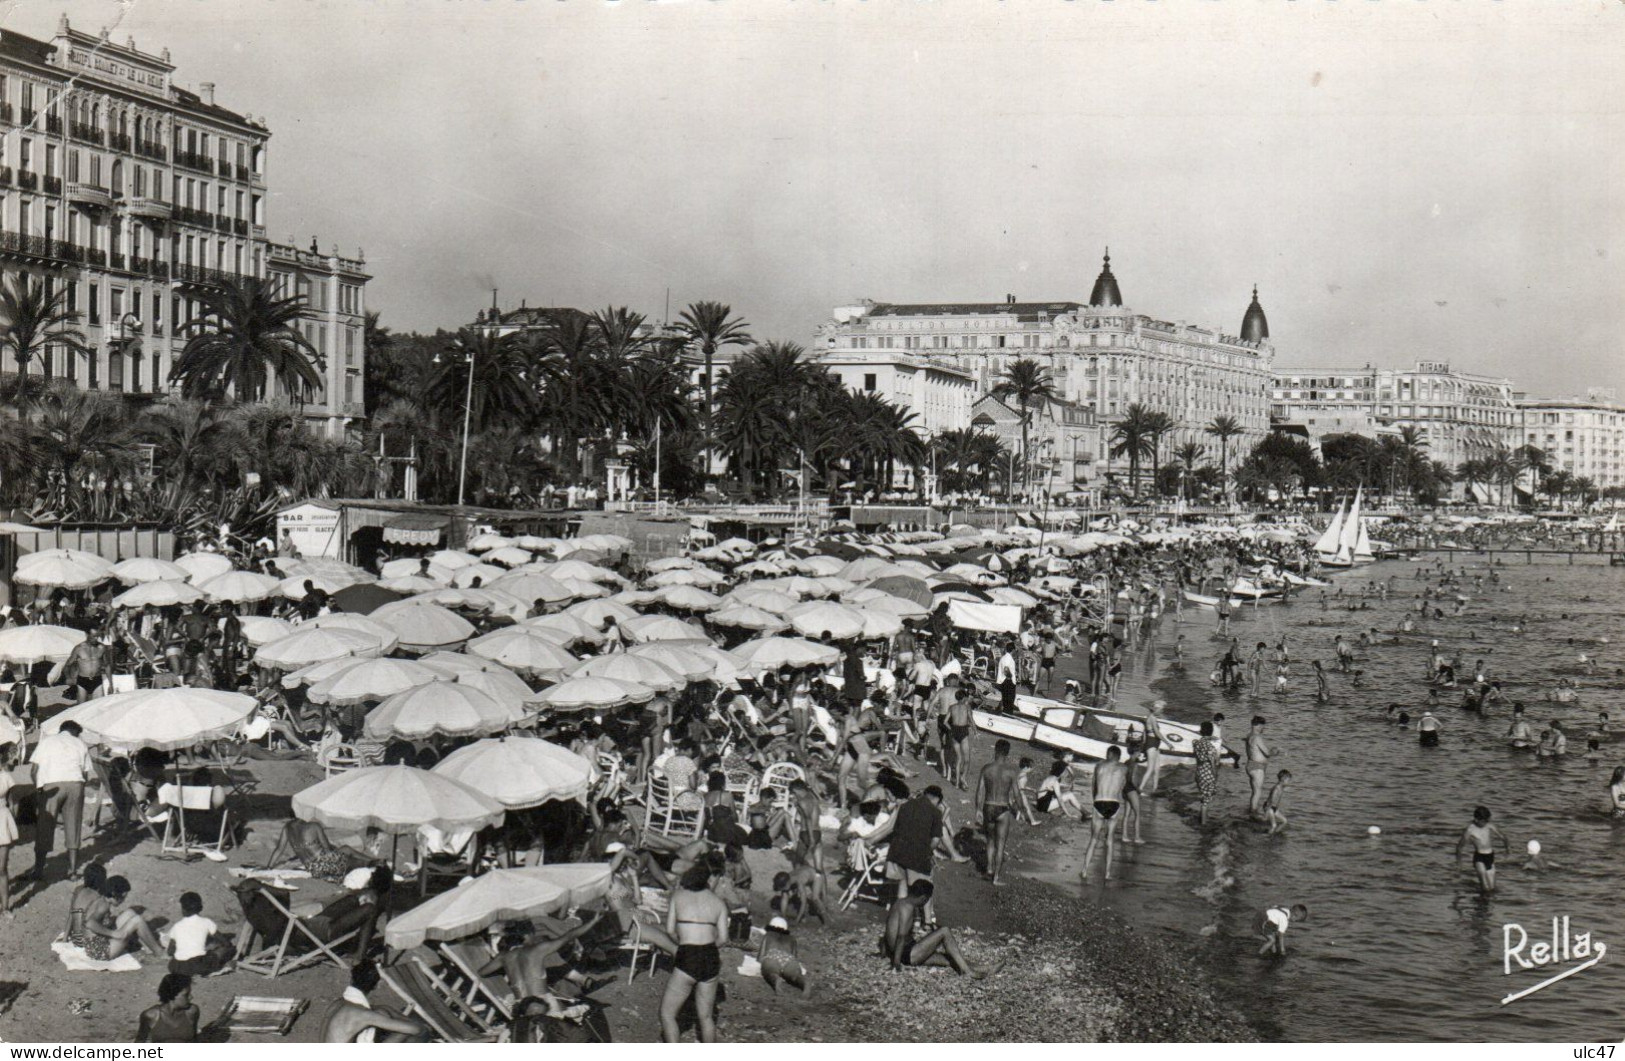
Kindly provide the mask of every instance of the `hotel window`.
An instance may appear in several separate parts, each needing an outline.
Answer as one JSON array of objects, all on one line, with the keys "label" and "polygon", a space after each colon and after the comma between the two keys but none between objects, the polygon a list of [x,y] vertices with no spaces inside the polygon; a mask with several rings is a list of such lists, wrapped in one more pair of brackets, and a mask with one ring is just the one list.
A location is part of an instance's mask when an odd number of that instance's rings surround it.
[{"label": "hotel window", "polygon": [[152,333],[156,335],[163,335],[163,296],[155,291],[151,296],[151,302],[150,321]]},{"label": "hotel window", "polygon": [[872,392],[876,390],[877,386],[877,375],[873,373],[866,373],[864,376],[864,390],[867,392]]},{"label": "hotel window", "polygon": [[88,312],[89,324],[100,324],[99,287],[96,283],[90,283],[88,287]]}]

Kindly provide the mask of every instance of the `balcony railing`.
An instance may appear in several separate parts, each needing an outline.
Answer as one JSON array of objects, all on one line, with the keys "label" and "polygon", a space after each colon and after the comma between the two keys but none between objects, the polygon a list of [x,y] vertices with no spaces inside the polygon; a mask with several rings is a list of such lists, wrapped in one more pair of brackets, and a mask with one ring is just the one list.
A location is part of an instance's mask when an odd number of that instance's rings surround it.
[{"label": "balcony railing", "polygon": [[12,184],[13,176],[12,170],[10,166],[0,166],[0,185],[8,186]]},{"label": "balcony railing", "polygon": [[125,255],[119,252],[112,252],[110,255],[110,267],[116,270],[123,271],[126,269],[126,260]]},{"label": "balcony railing", "polygon": [[11,232],[0,232],[0,252],[16,254],[34,258],[77,264],[83,259],[83,250],[66,242],[45,237]]},{"label": "balcony railing", "polygon": [[109,135],[109,146],[116,151],[129,152],[132,150],[132,138],[127,134],[114,133]]},{"label": "balcony railing", "polygon": [[44,189],[47,194],[54,195],[61,195],[63,188],[63,182],[61,177],[47,175],[44,179]]},{"label": "balcony railing", "polygon": [[157,263],[143,257],[130,255],[128,265],[129,271],[143,275],[152,274]]},{"label": "balcony railing", "polygon": [[39,181],[37,174],[26,170],[20,170],[17,175],[18,186],[26,190],[33,190],[37,189]]},{"label": "balcony railing", "polygon": [[84,261],[86,264],[98,267],[106,267],[107,263],[107,251],[96,248],[84,248],[82,252]]},{"label": "balcony railing", "polygon": [[63,125],[61,116],[51,114],[47,114],[46,121],[46,129],[49,134],[61,134]]},{"label": "balcony railing", "polygon": [[170,271],[175,280],[186,283],[208,285],[225,285],[231,283],[235,278],[232,274],[219,270],[190,264],[175,264]]},{"label": "balcony railing", "polygon": [[162,145],[155,142],[138,140],[135,145],[134,150],[136,154],[149,159],[161,162],[167,161],[166,153]]},{"label": "balcony railing", "polygon": [[235,175],[238,180],[243,181],[249,180],[250,176],[250,171],[248,167],[240,162],[235,165]]},{"label": "balcony railing", "polygon": [[206,156],[195,152],[177,151],[173,153],[175,164],[210,174],[214,173],[212,160]]},{"label": "balcony railing", "polygon": [[72,138],[93,144],[100,145],[104,144],[104,131],[93,125],[77,122],[69,122],[69,134]]},{"label": "balcony railing", "polygon": [[174,212],[173,207],[168,203],[156,198],[140,197],[133,197],[125,201],[127,211],[131,216],[153,220],[166,220],[172,217]]},{"label": "balcony railing", "polygon": [[247,236],[249,233],[249,226],[246,219],[238,218],[232,220],[232,229],[235,234],[239,236]]},{"label": "balcony railing", "polygon": [[32,123],[37,114],[35,109],[24,107],[20,113],[20,124],[26,126]]},{"label": "balcony railing", "polygon": [[67,194],[69,199],[76,203],[94,207],[107,208],[112,205],[112,196],[109,190],[99,185],[82,182],[70,182],[67,186]]},{"label": "balcony railing", "polygon": [[14,110],[13,105],[8,102],[0,102],[0,119],[8,123],[12,121],[14,116]]},{"label": "balcony railing", "polygon": [[208,211],[191,207],[184,207],[178,206],[174,208],[174,218],[184,223],[206,227],[212,227],[212,216]]}]

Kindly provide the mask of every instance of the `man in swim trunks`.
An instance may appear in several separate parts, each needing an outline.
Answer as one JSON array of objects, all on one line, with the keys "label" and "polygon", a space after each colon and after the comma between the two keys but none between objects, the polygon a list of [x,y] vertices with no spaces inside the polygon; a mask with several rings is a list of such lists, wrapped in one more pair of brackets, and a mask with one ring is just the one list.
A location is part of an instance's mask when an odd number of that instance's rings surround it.
[{"label": "man in swim trunks", "polygon": [[322,1026],[321,1041],[327,1043],[422,1042],[428,1039],[429,1031],[423,1024],[404,1018],[388,1008],[374,1008],[367,997],[380,983],[380,975],[375,964],[369,959],[363,959],[351,971],[350,985],[327,1013]]},{"label": "man in swim trunks", "polygon": [[969,690],[962,687],[957,689],[948,710],[948,729],[952,742],[952,760],[948,765],[948,779],[962,790],[966,787],[965,781],[969,755],[968,741],[972,731],[972,707]]},{"label": "man in swim trunks", "polygon": [[1491,823],[1491,812],[1487,807],[1479,806],[1474,809],[1473,822],[1465,830],[1456,847],[1456,858],[1459,863],[1462,854],[1470,846],[1473,850],[1473,861],[1480,886],[1481,894],[1488,895],[1495,892],[1495,845],[1498,841],[1506,853],[1510,853],[1510,845],[1504,834]]},{"label": "man in swim trunks", "polygon": [[1250,789],[1250,814],[1255,818],[1260,816],[1266,793],[1265,782],[1269,756],[1273,752],[1264,740],[1264,728],[1267,723],[1263,716],[1253,716],[1251,723],[1251,729],[1246,739],[1247,771]]},{"label": "man in swim trunks", "polygon": [[1019,769],[1009,758],[1010,743],[1002,738],[995,743],[992,761],[983,767],[975,794],[975,811],[982,824],[988,843],[987,870],[992,883],[997,885],[1007,851],[1008,837],[1014,816],[1012,812],[1021,794],[1018,783]]},{"label": "man in swim trunks", "polygon": [[940,954],[957,973],[980,979],[988,974],[982,969],[970,964],[963,954],[951,929],[934,926],[923,938],[915,939],[915,923],[922,910],[928,910],[934,893],[932,881],[922,879],[913,882],[888,912],[883,939],[884,952],[890,960],[892,971],[900,971],[905,967],[925,967]]},{"label": "man in swim trunks", "polygon": [[1107,758],[1097,765],[1094,772],[1090,818],[1091,832],[1084,858],[1084,868],[1080,875],[1086,882],[1094,851],[1102,829],[1105,833],[1105,879],[1111,879],[1111,869],[1114,850],[1113,835],[1117,825],[1116,818],[1124,797],[1124,791],[1129,778],[1128,769],[1122,761],[1122,749],[1114,744],[1107,751]]}]

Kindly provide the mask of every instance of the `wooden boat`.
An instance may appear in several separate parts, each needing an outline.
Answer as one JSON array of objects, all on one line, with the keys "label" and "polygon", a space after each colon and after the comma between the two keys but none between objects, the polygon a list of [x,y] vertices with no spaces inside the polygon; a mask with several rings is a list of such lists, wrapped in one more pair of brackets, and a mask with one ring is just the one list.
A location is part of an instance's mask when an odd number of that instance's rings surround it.
[{"label": "wooden boat", "polygon": [[[1220,597],[1198,593],[1188,590],[1183,590],[1182,594],[1186,603],[1210,608],[1217,609],[1220,601]],[[1231,596],[1229,602],[1232,608],[1238,608],[1254,602],[1247,598]]]},{"label": "wooden boat", "polygon": [[[1015,708],[1021,715],[1038,720],[1040,728],[1060,728],[1076,732],[1093,722],[1093,733],[1099,735],[1088,739],[1110,738],[1106,742],[1126,747],[1132,741],[1137,743],[1144,733],[1146,712],[1132,707],[1094,708],[1070,704],[1042,697],[1018,694],[1015,699]],[[1200,735],[1199,725],[1175,721],[1159,715],[1158,724],[1162,734],[1161,750],[1164,755],[1178,761],[1192,761],[1194,744]],[[1089,735],[1079,731],[1079,737]]]},{"label": "wooden boat", "polygon": [[972,722],[978,728],[1008,738],[1021,741],[1031,741],[1034,737],[1035,723],[1030,720],[977,709],[972,710]]}]

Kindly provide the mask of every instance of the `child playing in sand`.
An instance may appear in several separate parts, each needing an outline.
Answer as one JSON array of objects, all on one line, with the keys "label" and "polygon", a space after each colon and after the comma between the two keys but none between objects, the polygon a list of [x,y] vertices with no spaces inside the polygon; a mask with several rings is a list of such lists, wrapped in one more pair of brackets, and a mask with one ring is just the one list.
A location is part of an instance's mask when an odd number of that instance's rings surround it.
[{"label": "child playing in sand", "polygon": [[1295,904],[1290,907],[1273,907],[1265,910],[1261,916],[1257,930],[1264,942],[1257,954],[1263,956],[1272,952],[1278,957],[1284,957],[1286,953],[1285,936],[1290,924],[1295,921],[1300,923],[1306,920],[1309,912],[1304,904]]},{"label": "child playing in sand", "polygon": [[795,922],[800,923],[809,913],[817,917],[822,924],[828,924],[823,877],[808,865],[799,848],[786,853],[792,865],[791,871],[776,873],[773,882],[774,895],[773,905],[782,915],[789,916],[791,904],[796,906]]},{"label": "child playing in sand", "polygon": [[1040,784],[1034,806],[1038,811],[1047,814],[1059,810],[1081,817],[1083,812],[1070,780],[1069,765],[1065,760],[1058,759],[1052,764],[1049,774]]},{"label": "child playing in sand", "polygon": [[777,994],[781,980],[801,989],[805,997],[811,993],[810,974],[799,957],[795,940],[784,917],[778,916],[771,919],[760,942],[757,956],[765,983]]},{"label": "child playing in sand", "polygon": [[1291,777],[1290,770],[1279,770],[1277,781],[1268,794],[1265,805],[1265,818],[1269,825],[1268,835],[1274,835],[1288,823],[1283,810],[1286,793]]}]

